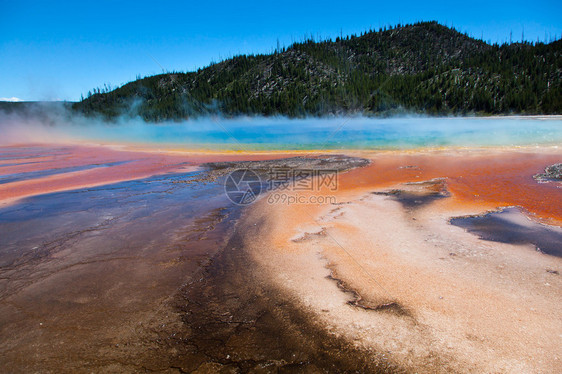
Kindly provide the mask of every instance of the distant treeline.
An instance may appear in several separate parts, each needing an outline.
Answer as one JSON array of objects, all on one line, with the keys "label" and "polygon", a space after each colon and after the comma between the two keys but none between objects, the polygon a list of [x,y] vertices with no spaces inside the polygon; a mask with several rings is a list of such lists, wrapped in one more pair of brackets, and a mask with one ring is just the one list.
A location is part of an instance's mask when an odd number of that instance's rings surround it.
[{"label": "distant treeline", "polygon": [[193,72],[175,72],[138,79],[115,89],[108,87],[97,89],[72,107],[77,112],[111,118],[123,115],[139,116],[148,121],[177,120],[208,114],[237,115],[284,115],[292,117],[340,114],[385,115],[407,112],[435,115],[464,114],[562,114],[562,40],[549,43],[532,43],[488,44],[435,22],[421,22],[324,41],[305,40],[267,55],[240,55]]}]

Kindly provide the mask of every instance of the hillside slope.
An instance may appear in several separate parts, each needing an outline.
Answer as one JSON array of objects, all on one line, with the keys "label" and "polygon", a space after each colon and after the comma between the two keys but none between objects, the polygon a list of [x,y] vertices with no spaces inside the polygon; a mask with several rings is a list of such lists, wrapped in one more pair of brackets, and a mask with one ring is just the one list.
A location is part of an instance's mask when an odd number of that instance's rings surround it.
[{"label": "hillside slope", "polygon": [[435,22],[423,22],[329,41],[305,41],[267,55],[242,55],[209,66],[196,72],[163,74],[136,80],[109,92],[98,91],[73,106],[75,110],[90,115],[100,114],[109,118],[125,114],[155,121],[186,118],[212,113],[231,115],[249,114],[298,116],[360,113],[366,115],[395,113],[404,111],[431,114],[501,114],[516,113],[539,114],[562,113],[562,40],[551,43],[490,45]]}]

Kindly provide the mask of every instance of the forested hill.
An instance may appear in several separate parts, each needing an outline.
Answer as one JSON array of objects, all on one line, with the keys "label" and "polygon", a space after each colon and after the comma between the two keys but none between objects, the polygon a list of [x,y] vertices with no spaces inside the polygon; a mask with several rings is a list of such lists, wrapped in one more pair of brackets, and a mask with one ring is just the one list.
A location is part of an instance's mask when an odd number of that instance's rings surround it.
[{"label": "forested hill", "polygon": [[150,121],[187,118],[212,113],[220,113],[227,116],[246,114],[300,116],[360,113],[370,115],[412,112],[431,114],[562,114],[562,40],[546,44],[515,43],[500,45],[491,45],[434,22],[423,22],[326,41],[304,41],[265,55],[241,55],[209,66],[196,72],[162,74],[137,80],[111,91],[97,89],[85,99],[73,105],[73,109],[89,115],[100,114],[109,118],[125,114],[142,117]]}]

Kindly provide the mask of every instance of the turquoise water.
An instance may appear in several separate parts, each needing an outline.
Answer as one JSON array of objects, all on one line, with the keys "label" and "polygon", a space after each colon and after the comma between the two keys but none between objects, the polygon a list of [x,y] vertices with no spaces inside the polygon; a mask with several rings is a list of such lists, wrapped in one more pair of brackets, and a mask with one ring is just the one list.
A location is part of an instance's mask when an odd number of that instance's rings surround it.
[{"label": "turquoise water", "polygon": [[539,118],[527,117],[471,118],[431,118],[409,117],[382,119],[355,117],[356,118],[300,119],[274,118],[241,118],[235,119],[207,118],[191,121],[156,124],[148,124],[141,121],[123,121],[117,124],[107,124],[85,120],[55,126],[43,130],[55,137],[117,143],[136,143],[189,148],[245,150],[326,149],[398,149],[451,146],[511,146],[562,145],[562,117]]},{"label": "turquoise water", "polygon": [[323,119],[265,119],[248,118],[234,120],[210,119],[181,123],[150,125],[134,125],[106,129],[103,140],[157,143],[184,146],[188,145],[212,148],[224,148],[244,150],[269,149],[391,149],[450,146],[562,145],[562,120],[497,118],[493,119],[458,118],[405,118],[383,119],[349,118]]}]

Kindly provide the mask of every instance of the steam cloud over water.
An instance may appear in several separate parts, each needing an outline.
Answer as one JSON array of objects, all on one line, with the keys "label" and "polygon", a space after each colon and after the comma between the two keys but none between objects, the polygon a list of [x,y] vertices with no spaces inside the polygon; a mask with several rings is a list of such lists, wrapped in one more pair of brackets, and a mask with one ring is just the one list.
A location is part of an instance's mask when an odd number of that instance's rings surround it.
[{"label": "steam cloud over water", "polygon": [[291,119],[283,117],[241,117],[230,119],[207,117],[179,122],[147,123],[140,119],[124,118],[111,122],[69,114],[66,110],[61,109],[47,117],[0,112],[0,145],[29,143],[92,142],[123,144],[142,144],[184,148],[254,150],[281,149],[394,149],[449,146],[509,146],[554,145],[562,144],[562,117],[435,118],[414,116],[409,117],[379,118],[356,117]]}]

